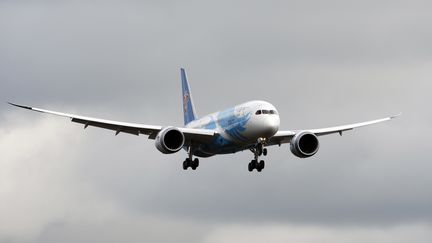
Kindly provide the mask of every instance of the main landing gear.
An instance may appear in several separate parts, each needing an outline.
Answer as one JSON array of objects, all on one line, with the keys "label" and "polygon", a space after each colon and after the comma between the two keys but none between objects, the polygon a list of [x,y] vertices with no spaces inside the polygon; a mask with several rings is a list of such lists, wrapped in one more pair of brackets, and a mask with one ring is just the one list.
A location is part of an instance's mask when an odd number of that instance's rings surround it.
[{"label": "main landing gear", "polygon": [[186,170],[190,167],[192,170],[196,170],[196,169],[199,165],[199,160],[198,158],[192,159],[193,153],[190,147],[189,146],[188,153],[189,156],[187,157],[183,163],[183,169]]},{"label": "main landing gear", "polygon": [[265,141],[265,139],[258,139],[257,143],[254,147],[250,149],[253,154],[254,152],[254,159],[248,164],[248,168],[249,172],[251,172],[255,169],[259,172],[260,172],[264,169],[265,165],[264,159],[259,161],[259,156],[263,155],[266,156],[267,154],[267,148],[264,147]]},{"label": "main landing gear", "polygon": [[186,170],[190,167],[191,168],[193,169],[191,170],[196,170],[196,169],[199,165],[199,159],[197,158],[193,159],[193,160],[189,158],[188,159],[187,157],[183,163],[183,169]]}]

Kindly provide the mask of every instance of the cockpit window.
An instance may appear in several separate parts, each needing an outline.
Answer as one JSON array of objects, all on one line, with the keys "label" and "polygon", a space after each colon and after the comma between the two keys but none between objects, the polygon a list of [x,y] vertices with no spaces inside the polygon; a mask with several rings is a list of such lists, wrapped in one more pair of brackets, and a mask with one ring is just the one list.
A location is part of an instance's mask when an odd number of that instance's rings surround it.
[{"label": "cockpit window", "polygon": [[273,114],[271,115],[277,114],[277,111],[275,110],[257,110],[255,114],[257,115],[266,114]]}]

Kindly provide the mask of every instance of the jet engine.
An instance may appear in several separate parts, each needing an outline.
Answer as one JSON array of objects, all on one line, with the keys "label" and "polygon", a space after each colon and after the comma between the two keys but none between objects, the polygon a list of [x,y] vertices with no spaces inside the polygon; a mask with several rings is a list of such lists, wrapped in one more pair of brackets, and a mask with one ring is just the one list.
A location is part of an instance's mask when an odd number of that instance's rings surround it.
[{"label": "jet engine", "polygon": [[298,157],[302,158],[306,158],[312,156],[317,153],[317,152],[319,148],[319,143],[318,139],[316,135],[310,132],[304,131],[305,132],[300,132],[293,137],[290,143],[290,149],[293,154]]},{"label": "jet engine", "polygon": [[166,127],[161,130],[157,135],[155,141],[155,145],[157,149],[161,152],[165,154],[169,154],[177,152],[182,148],[185,142],[185,138],[183,133],[181,131],[174,127]]}]

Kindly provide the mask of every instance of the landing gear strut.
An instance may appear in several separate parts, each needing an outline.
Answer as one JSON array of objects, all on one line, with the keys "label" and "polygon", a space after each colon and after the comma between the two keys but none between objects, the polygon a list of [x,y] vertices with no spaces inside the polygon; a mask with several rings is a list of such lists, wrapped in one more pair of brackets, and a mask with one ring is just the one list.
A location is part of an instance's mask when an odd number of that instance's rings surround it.
[{"label": "landing gear strut", "polygon": [[198,158],[192,159],[193,153],[193,152],[190,146],[188,150],[188,156],[183,163],[183,169],[186,170],[190,167],[192,170],[196,170],[196,169],[199,165],[199,160]]},{"label": "landing gear strut", "polygon": [[257,143],[254,147],[250,149],[253,154],[254,152],[254,158],[248,165],[248,171],[251,172],[255,169],[259,172],[260,172],[264,169],[265,165],[264,159],[259,161],[259,156],[263,155],[266,156],[267,154],[267,148],[264,148],[265,143],[265,139],[260,139],[262,138],[258,139]]}]

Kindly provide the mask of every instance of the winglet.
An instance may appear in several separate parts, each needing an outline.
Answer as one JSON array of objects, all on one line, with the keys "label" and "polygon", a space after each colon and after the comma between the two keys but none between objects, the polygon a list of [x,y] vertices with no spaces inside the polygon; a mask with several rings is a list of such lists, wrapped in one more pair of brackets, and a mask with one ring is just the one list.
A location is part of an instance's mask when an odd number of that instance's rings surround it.
[{"label": "winglet", "polygon": [[390,117],[390,119],[393,119],[398,117],[402,115],[402,112],[399,113]]},{"label": "winglet", "polygon": [[13,106],[15,106],[21,108],[32,110],[32,107],[20,105],[9,102],[6,102],[9,104]]}]

